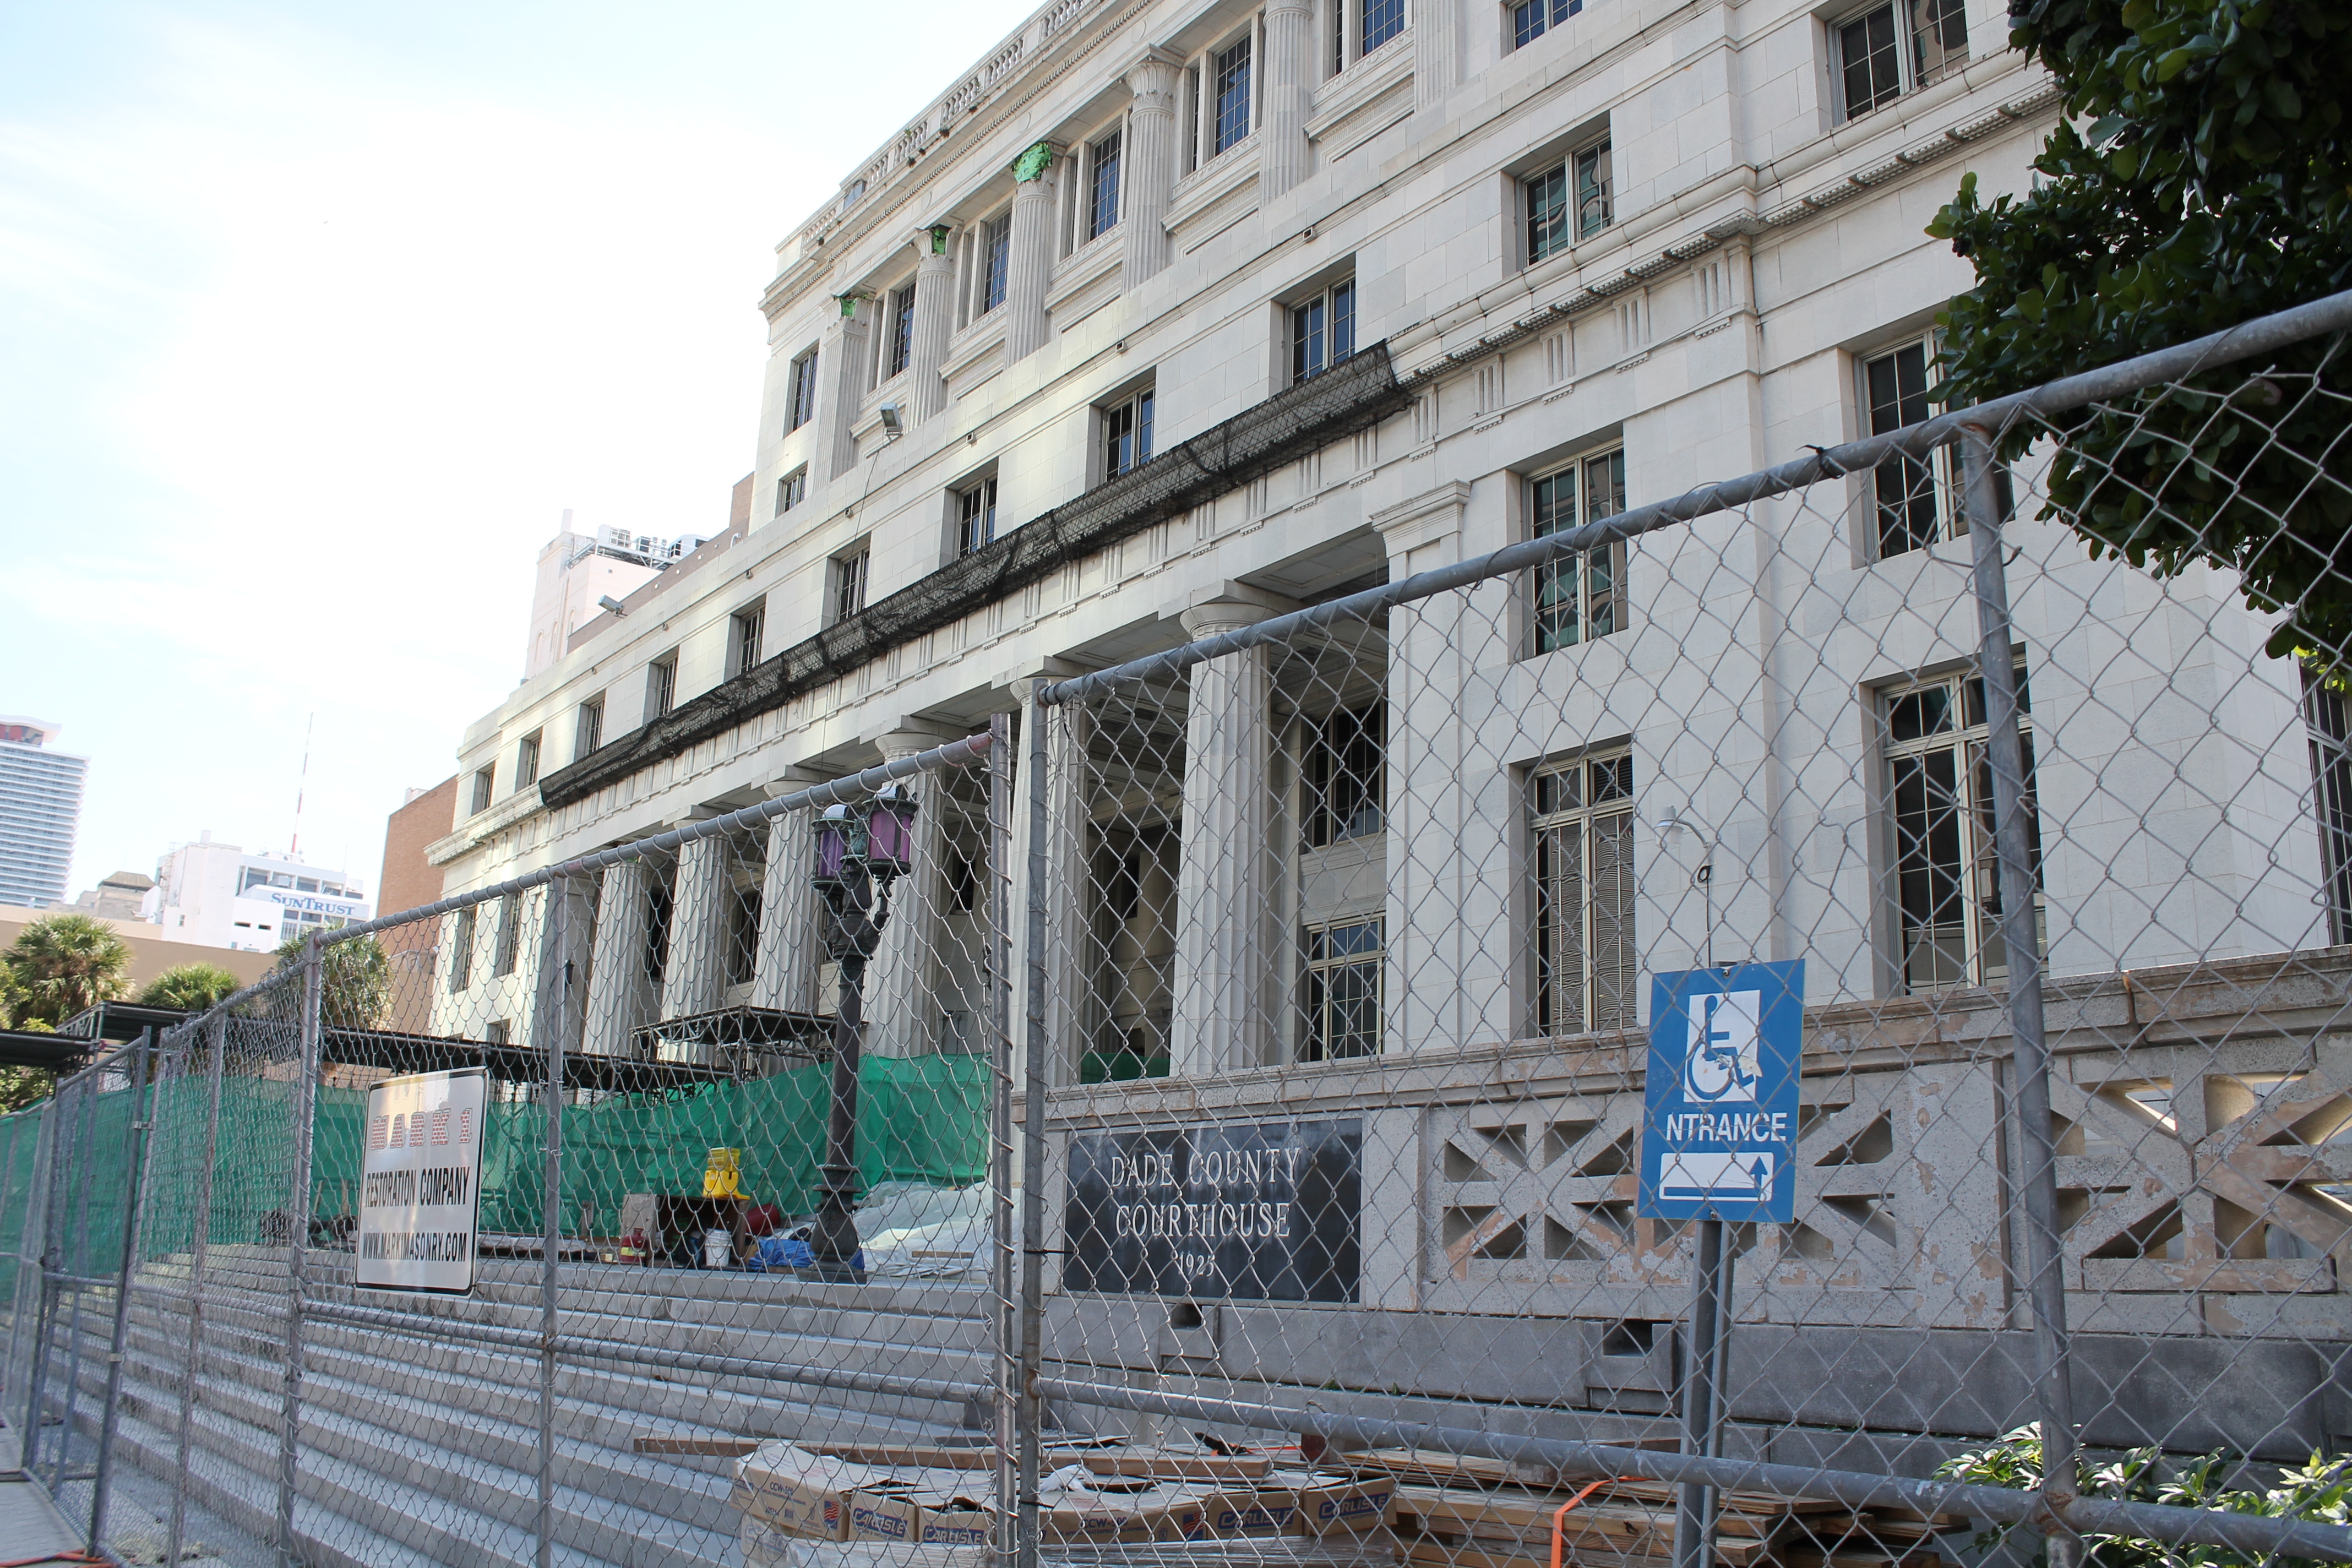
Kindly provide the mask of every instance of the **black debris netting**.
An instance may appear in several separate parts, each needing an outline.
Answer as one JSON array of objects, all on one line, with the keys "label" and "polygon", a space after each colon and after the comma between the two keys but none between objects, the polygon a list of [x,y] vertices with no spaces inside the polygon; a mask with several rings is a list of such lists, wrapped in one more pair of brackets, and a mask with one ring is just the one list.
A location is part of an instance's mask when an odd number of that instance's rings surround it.
[{"label": "black debris netting", "polygon": [[1396,382],[1384,341],[1161,454],[842,621],[541,780],[541,799],[550,808],[566,805],[757,716],[1132,535],[1388,417],[1404,407],[1412,395]]}]

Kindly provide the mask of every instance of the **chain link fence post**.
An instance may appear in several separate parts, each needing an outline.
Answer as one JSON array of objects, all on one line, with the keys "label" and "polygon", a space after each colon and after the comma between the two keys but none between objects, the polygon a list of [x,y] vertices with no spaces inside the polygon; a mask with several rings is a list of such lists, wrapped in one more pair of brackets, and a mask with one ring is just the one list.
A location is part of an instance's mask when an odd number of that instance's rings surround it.
[{"label": "chain link fence post", "polygon": [[990,1180],[993,1194],[989,1277],[995,1326],[994,1408],[990,1416],[996,1448],[997,1547],[1001,1561],[1009,1561],[1017,1549],[1014,1526],[1019,1418],[1019,1321],[1013,1305],[1019,1267],[1014,1237],[1013,1084],[1016,1056],[1013,1031],[1011,953],[1013,816],[1016,805],[1011,716],[1000,713],[990,720],[987,829],[990,901],[986,953],[992,1068]]},{"label": "chain link fence post", "polygon": [[1042,677],[1033,683],[1026,769],[1030,816],[1026,869],[1027,880],[1021,1291],[1017,1314],[1019,1336],[1014,1559],[1018,1568],[1036,1568],[1038,1558],[1043,1401],[1038,1381],[1041,1374],[1047,1093],[1046,1067],[1046,872],[1048,833],[1047,734],[1053,710],[1039,698],[1047,683]]},{"label": "chain link fence post", "polygon": [[2052,1568],[2074,1568],[2082,1554],[2082,1540],[2062,1521],[2076,1493],[2076,1442],[2070,1383],[2062,1247],[2042,988],[2043,963],[2034,907],[2037,879],[2032,845],[2013,632],[2007,591],[1998,465],[1989,432],[1969,426],[1961,440],[1964,500],[1971,543],[1980,645],[1978,663],[1985,690],[1988,767],[1990,777],[2000,900],[1999,925],[2007,963],[2007,1008],[2017,1080],[2013,1097],[2022,1158],[2022,1200],[2029,1298],[2032,1324],[2035,1402],[2042,1426],[2042,1489]]},{"label": "chain link fence post", "polygon": [[188,1308],[187,1349],[179,1385],[171,1508],[163,1568],[176,1568],[184,1545],[194,1401],[204,1359],[203,1316],[207,1278],[210,1226],[226,1048],[227,1016],[225,1011],[213,1016],[201,1034],[209,1045],[206,1070],[207,1110],[205,1138],[194,1197]]},{"label": "chain link fence post", "polygon": [[563,1148],[564,1075],[572,991],[568,923],[573,887],[570,877],[558,877],[547,884],[539,956],[538,995],[533,1011],[545,1063],[544,1175],[538,1417],[536,1537],[538,1568],[552,1568],[554,1548],[555,1436],[558,1312],[563,1204]]},{"label": "chain link fence post", "polygon": [[286,1342],[278,1455],[276,1551],[289,1568],[299,1561],[293,1546],[304,1351],[303,1342],[314,1110],[321,1043],[323,993],[323,952],[316,934],[307,940],[300,963],[299,1047],[291,1096],[292,1152],[286,1225],[288,1287]]},{"label": "chain link fence post", "polygon": [[95,1141],[97,1075],[86,1068],[77,1088],[79,1124],[76,1138],[76,1163],[84,1166],[75,1183],[76,1217],[68,1234],[68,1250],[64,1254],[62,1287],[72,1290],[72,1306],[67,1325],[68,1346],[65,1404],[59,1424],[59,1443],[53,1465],[49,1489],[53,1500],[65,1481],[78,1404],[82,1341],[83,1279],[89,1275],[89,1198],[96,1177],[96,1162],[88,1157]]},{"label": "chain link fence post", "polygon": [[35,1318],[20,1436],[19,1464],[29,1477],[37,1473],[49,1350],[58,1307],[56,1273],[63,1263],[58,1240],[61,1228],[58,1213],[58,1173],[66,1162],[71,1141],[70,1110],[65,1098],[68,1089],[54,1093],[45,1122],[44,1160],[39,1174],[39,1247],[34,1258]]},{"label": "chain link fence post", "polygon": [[142,1227],[153,1151],[152,1133],[156,1121],[163,1074],[154,1028],[142,1028],[132,1055],[130,1090],[131,1096],[128,1126],[129,1156],[121,1266],[118,1273],[92,1494],[87,1550],[93,1557],[100,1552],[115,1458],[115,1439],[122,1392],[123,1365],[128,1341],[131,1300],[139,1261]]}]

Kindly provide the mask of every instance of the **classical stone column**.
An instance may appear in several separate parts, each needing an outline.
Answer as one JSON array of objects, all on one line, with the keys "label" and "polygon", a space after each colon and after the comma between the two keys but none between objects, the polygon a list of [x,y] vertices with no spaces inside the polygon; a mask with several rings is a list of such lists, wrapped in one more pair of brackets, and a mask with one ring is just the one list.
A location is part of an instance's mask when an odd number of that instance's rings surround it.
[{"label": "classical stone column", "polygon": [[1259,179],[1266,195],[1286,192],[1306,177],[1311,165],[1311,150],[1307,132],[1314,79],[1315,23],[1310,0],[1271,0],[1264,15],[1265,60],[1265,112]]},{"label": "classical stone column", "polygon": [[835,388],[826,416],[830,421],[831,477],[837,477],[855,467],[858,446],[854,433],[871,364],[868,342],[875,308],[872,300],[859,296],[840,297],[840,329],[834,351]]},{"label": "classical stone column", "polygon": [[648,882],[643,862],[628,859],[605,869],[598,897],[588,985],[588,996],[582,1049],[587,1055],[627,1055],[630,1032],[638,1021],[644,995]]},{"label": "classical stone column", "polygon": [[1170,262],[1172,247],[1163,223],[1177,174],[1178,126],[1177,100],[1179,66],[1153,53],[1129,70],[1126,79],[1133,96],[1128,124],[1128,144],[1124,158],[1124,288],[1130,289],[1165,268]]},{"label": "classical stone column", "polygon": [[532,897],[537,909],[536,974],[529,1028],[524,1037],[543,1053],[560,1037],[567,1052],[579,1051],[593,926],[594,884],[583,878],[566,877],[541,888]]},{"label": "classical stone column", "polygon": [[[1272,660],[1268,649],[1255,647],[1195,665],[1190,670],[1177,917],[1178,921],[1171,1068],[1173,1077],[1196,1076],[1263,1065],[1276,1034],[1269,994],[1273,890],[1269,868]],[[1262,605],[1222,600],[1188,609],[1181,619],[1187,636],[1197,640],[1235,630],[1268,616]]]},{"label": "classical stone column", "polygon": [[[762,894],[759,942],[755,963],[754,1006],[802,1013],[816,1012],[815,969],[822,956],[817,946],[816,898],[812,883],[814,863],[813,812],[796,810],[774,819],[770,827]],[[772,787],[772,794],[793,793],[806,785],[798,780]]]},{"label": "classical stone column", "polygon": [[661,1016],[665,1019],[710,1012],[720,1006],[724,990],[728,900],[732,898],[729,847],[723,836],[693,840],[680,847],[674,888],[667,956],[664,973]]},{"label": "classical stone column", "polygon": [[1412,16],[1416,108],[1428,108],[1442,102],[1455,85],[1459,55],[1459,0],[1413,0]]},{"label": "classical stone column", "polygon": [[[905,1057],[928,1054],[936,1049],[940,1010],[934,981],[941,929],[940,885],[943,843],[943,783],[934,774],[900,781],[900,786],[917,801],[911,869],[892,885],[887,921],[866,972],[865,1049],[875,1056]],[[931,731],[900,730],[882,735],[877,742],[885,762],[896,762],[941,744],[946,737]]]},{"label": "classical stone column", "polygon": [[1009,363],[1044,346],[1049,328],[1045,302],[1055,257],[1054,167],[1058,149],[1041,142],[1024,152],[1012,165],[1016,183],[1012,210],[1006,295],[1007,316],[1005,358]]},{"label": "classical stone column", "polygon": [[945,411],[947,396],[941,372],[952,327],[954,273],[950,230],[942,224],[925,232],[918,241],[921,253],[917,273],[910,356],[910,374],[916,419],[929,419]]}]

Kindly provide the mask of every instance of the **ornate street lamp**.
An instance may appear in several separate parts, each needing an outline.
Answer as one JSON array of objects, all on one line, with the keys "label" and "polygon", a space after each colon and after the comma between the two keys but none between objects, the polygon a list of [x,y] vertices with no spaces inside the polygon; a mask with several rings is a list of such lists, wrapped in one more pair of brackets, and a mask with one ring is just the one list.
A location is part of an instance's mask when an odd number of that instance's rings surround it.
[{"label": "ornate street lamp", "polygon": [[826,955],[838,965],[838,997],[833,1031],[834,1057],[827,1155],[810,1245],[816,1279],[863,1284],[854,1207],[857,1193],[856,1129],[865,971],[888,919],[891,885],[911,868],[916,802],[894,784],[884,785],[868,803],[829,806],[815,821],[815,885],[829,916],[825,936]]}]

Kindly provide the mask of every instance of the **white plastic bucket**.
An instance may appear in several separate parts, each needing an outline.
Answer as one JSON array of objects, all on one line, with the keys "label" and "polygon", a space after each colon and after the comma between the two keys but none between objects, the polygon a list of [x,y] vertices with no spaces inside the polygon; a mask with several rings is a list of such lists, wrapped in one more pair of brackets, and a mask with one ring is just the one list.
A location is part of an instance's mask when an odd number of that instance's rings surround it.
[{"label": "white plastic bucket", "polygon": [[714,1228],[707,1231],[704,1239],[704,1266],[709,1268],[724,1268],[730,1267],[732,1261],[731,1233],[727,1229]]}]

